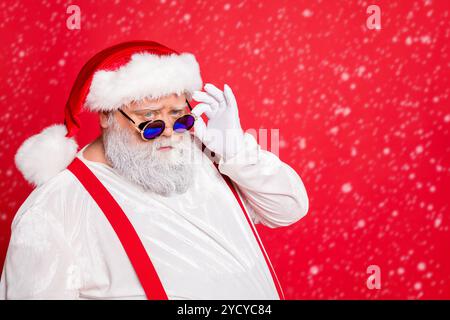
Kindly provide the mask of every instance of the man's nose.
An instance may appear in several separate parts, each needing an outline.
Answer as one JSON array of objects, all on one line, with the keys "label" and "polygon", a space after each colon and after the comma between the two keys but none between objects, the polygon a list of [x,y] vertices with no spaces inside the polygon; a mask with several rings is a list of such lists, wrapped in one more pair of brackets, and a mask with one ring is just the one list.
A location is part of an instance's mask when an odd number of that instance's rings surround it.
[{"label": "man's nose", "polygon": [[165,124],[165,128],[162,134],[163,136],[167,137],[171,137],[173,133],[173,121],[170,117],[166,116],[161,120],[163,120]]}]

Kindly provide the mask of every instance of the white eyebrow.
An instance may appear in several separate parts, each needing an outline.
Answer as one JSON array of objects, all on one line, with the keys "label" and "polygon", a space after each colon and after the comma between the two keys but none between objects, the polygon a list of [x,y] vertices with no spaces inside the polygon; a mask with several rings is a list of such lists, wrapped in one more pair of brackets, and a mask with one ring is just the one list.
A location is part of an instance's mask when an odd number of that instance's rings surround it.
[{"label": "white eyebrow", "polygon": [[[140,109],[137,109],[133,112],[140,112],[149,110],[153,111],[158,110],[163,108],[165,106],[152,105],[148,105]],[[181,110],[187,107],[187,103],[182,104],[184,105],[172,106],[172,109],[179,110]]]}]

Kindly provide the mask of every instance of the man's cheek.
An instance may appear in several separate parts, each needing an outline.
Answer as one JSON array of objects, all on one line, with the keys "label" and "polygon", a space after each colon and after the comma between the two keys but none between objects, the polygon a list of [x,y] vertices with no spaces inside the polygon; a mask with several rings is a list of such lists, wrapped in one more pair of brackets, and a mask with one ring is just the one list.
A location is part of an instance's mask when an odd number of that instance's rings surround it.
[{"label": "man's cheek", "polygon": [[128,135],[134,136],[132,140],[136,143],[141,144],[146,144],[147,142],[147,141],[143,139],[141,133],[140,133],[136,130],[131,130],[133,131],[128,130]]}]

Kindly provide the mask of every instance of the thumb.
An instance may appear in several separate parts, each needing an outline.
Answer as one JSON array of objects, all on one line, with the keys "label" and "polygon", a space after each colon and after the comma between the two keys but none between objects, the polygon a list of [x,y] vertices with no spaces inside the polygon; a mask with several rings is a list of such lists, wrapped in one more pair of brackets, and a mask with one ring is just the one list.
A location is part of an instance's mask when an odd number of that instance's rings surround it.
[{"label": "thumb", "polygon": [[[207,128],[205,123],[201,117],[198,117],[194,124],[194,133],[203,143],[204,137],[205,137]],[[195,107],[194,109],[191,111],[194,111]]]}]

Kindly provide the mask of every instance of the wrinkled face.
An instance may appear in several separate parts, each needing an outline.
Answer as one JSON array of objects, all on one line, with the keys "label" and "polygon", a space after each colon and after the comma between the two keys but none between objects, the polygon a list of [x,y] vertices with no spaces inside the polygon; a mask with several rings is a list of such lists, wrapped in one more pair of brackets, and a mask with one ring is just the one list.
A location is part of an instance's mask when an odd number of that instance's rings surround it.
[{"label": "wrinkled face", "polygon": [[[143,99],[139,101],[133,102],[123,107],[122,109],[130,118],[134,120],[135,124],[134,124],[122,114],[118,111],[114,112],[114,118],[118,125],[125,130],[128,130],[136,136],[135,143],[152,143],[159,140],[163,140],[172,139],[172,141],[177,141],[181,139],[180,135],[173,131],[173,125],[175,120],[188,113],[187,109],[186,98],[184,94],[179,95],[173,94],[172,95],[160,98],[161,99]],[[161,120],[165,122],[165,129],[161,136],[149,141],[144,141],[137,130],[132,127],[136,127],[141,123],[150,120]],[[161,151],[169,151],[169,150],[161,148]],[[108,126],[107,121],[104,126],[103,127]]]},{"label": "wrinkled face", "polygon": [[[145,99],[125,106],[121,109],[136,123],[133,123],[118,111],[113,113],[100,115],[100,122],[103,129],[103,140],[105,151],[105,156],[115,169],[123,176],[147,190],[165,196],[175,193],[184,193],[192,183],[194,168],[189,161],[196,150],[193,138],[189,132],[180,133],[174,132],[173,127],[175,120],[187,113],[186,99],[184,95],[172,95],[156,100]],[[163,120],[166,125],[164,132],[157,138],[147,141],[143,140],[136,127],[141,123],[150,120]]]}]

